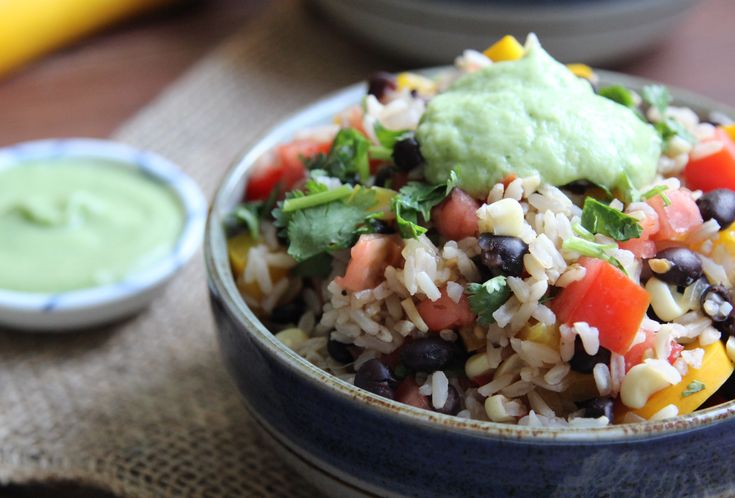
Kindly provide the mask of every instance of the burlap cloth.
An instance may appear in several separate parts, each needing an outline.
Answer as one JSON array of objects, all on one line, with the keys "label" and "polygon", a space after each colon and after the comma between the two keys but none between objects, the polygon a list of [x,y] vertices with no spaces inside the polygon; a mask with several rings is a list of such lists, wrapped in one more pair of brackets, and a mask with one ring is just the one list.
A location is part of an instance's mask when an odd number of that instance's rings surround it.
[{"label": "burlap cloth", "polygon": [[[197,255],[149,310],[127,321],[99,330],[60,335],[0,331],[0,482],[16,484],[61,479],[93,485],[129,497],[315,496],[317,492],[283,465],[262,443],[220,361],[207,300],[206,284],[201,254]],[[272,6],[202,61],[114,135],[117,139],[159,152],[181,165],[199,184],[210,199],[227,167],[237,155],[281,118],[323,94],[363,78],[382,63],[336,33],[294,1]]]}]

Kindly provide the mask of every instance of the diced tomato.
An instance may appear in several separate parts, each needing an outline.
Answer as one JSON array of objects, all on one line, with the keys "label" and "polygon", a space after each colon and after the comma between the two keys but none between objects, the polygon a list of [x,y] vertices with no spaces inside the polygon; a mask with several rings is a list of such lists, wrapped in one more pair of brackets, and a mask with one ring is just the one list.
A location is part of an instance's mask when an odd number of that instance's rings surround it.
[{"label": "diced tomato", "polygon": [[598,329],[600,342],[602,346],[618,354],[626,354],[639,328],[650,302],[649,294],[640,286],[631,280],[622,272],[605,261],[589,258],[580,258],[580,264],[586,268],[586,276],[581,280],[574,282],[564,289],[552,303],[552,307],[561,323],[570,325],[576,322],[585,322]]},{"label": "diced tomato", "polygon": [[407,377],[399,384],[395,391],[394,396],[394,400],[416,407],[429,410],[430,408],[428,398],[419,392],[419,387],[413,378]]},{"label": "diced tomato", "polygon": [[656,253],[656,244],[650,240],[652,235],[659,230],[658,220],[655,217],[647,216],[639,221],[643,231],[640,237],[627,240],[619,243],[620,248],[630,251],[638,258],[652,258]]},{"label": "diced tomato", "polygon": [[446,294],[446,288],[441,288],[441,297],[436,301],[432,301],[428,299],[420,302],[417,307],[419,314],[431,331],[437,332],[444,329],[452,329],[471,324],[475,322],[475,316],[464,293],[457,304]]},{"label": "diced tomato", "polygon": [[[655,332],[647,330],[643,330],[646,335],[645,340],[632,346],[624,356],[626,368],[626,372],[639,363],[643,362],[647,350],[653,349],[656,336]],[[681,355],[681,351],[684,351],[684,346],[672,339],[671,344],[671,353],[667,359],[669,363],[673,364]]]},{"label": "diced tomato", "polygon": [[665,190],[664,194],[671,203],[667,206],[661,195],[654,196],[646,201],[657,213],[659,217],[659,230],[652,236],[652,240],[656,241],[661,240],[680,240],[684,238],[689,230],[703,223],[702,217],[696,203],[687,189],[673,190]]},{"label": "diced tomato", "polygon": [[715,139],[723,143],[723,148],[714,154],[698,159],[690,159],[684,171],[684,177],[689,188],[701,190],[705,192],[720,188],[735,190],[735,143],[725,130],[718,127],[715,132]]},{"label": "diced tomato", "polygon": [[476,200],[460,189],[456,188],[451,191],[450,196],[432,210],[432,218],[439,233],[448,239],[456,240],[475,235],[478,230],[478,222],[476,212],[480,205]]},{"label": "diced tomato", "polygon": [[312,157],[320,153],[326,154],[331,146],[331,142],[319,142],[303,139],[280,145],[276,148],[274,162],[261,164],[249,174],[245,195],[247,201],[267,199],[276,186],[280,188],[282,194],[294,188],[306,175],[306,169],[303,163],[303,159]]},{"label": "diced tomato", "polygon": [[394,235],[372,234],[362,234],[351,250],[351,257],[344,277],[338,277],[334,280],[344,289],[354,292],[375,287],[383,280],[385,270],[388,265],[397,266],[401,260],[401,241]]}]

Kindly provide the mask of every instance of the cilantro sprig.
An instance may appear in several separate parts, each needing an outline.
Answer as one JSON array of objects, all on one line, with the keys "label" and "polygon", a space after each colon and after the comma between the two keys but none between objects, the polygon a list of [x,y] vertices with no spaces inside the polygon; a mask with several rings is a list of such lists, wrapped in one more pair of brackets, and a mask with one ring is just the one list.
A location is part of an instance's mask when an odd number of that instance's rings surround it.
[{"label": "cilantro sprig", "polygon": [[235,229],[243,225],[248,231],[253,240],[258,240],[260,237],[260,221],[272,210],[276,203],[276,200],[280,194],[280,189],[277,185],[270,193],[267,199],[263,200],[245,202],[237,206],[226,220],[226,225],[231,229]]},{"label": "cilantro sprig", "polygon": [[627,275],[627,272],[620,261],[608,252],[617,248],[617,244],[601,244],[575,236],[567,239],[563,242],[562,247],[565,250],[579,253],[581,255],[603,260],[613,265]]},{"label": "cilantro sprig", "polygon": [[369,156],[370,142],[359,132],[353,128],[342,128],[335,137],[328,154],[319,154],[304,162],[308,170],[322,170],[329,176],[337,178],[344,183],[353,182],[356,176],[364,182],[370,175],[369,164]]},{"label": "cilantro sprig", "polygon": [[297,261],[302,262],[323,253],[327,253],[350,247],[358,235],[360,227],[366,224],[369,219],[380,214],[372,210],[376,201],[375,194],[372,190],[360,187],[343,186],[336,189],[307,195],[303,192],[292,192],[287,195],[287,199],[281,202],[273,212],[275,220],[274,224],[280,229],[279,234],[287,237],[289,242],[288,253]]},{"label": "cilantro sprig", "polygon": [[670,206],[671,202],[667,195],[663,193],[669,188],[665,185],[658,185],[643,193],[639,196],[643,199],[646,200],[656,196],[660,196],[665,206]]},{"label": "cilantro sprig", "polygon": [[399,190],[398,194],[392,199],[391,208],[395,215],[399,232],[402,238],[417,238],[428,230],[420,224],[420,217],[425,223],[431,219],[431,210],[445,199],[452,191],[458,180],[457,175],[453,170],[447,183],[435,185],[430,185],[418,182],[410,182]]},{"label": "cilantro sprig", "polygon": [[473,312],[477,314],[478,322],[482,325],[488,325],[496,322],[495,318],[491,315],[498,309],[510,298],[511,291],[504,276],[497,276],[483,283],[469,283],[466,289],[468,294],[469,305]]},{"label": "cilantro sprig", "polygon": [[587,197],[584,203],[581,220],[581,224],[585,229],[594,234],[602,234],[619,241],[624,241],[641,236],[643,230],[637,219],[613,208],[591,197]]},{"label": "cilantro sprig", "polygon": [[684,398],[690,396],[699,392],[705,389],[706,385],[700,381],[695,379],[687,385],[686,389],[681,393],[681,397]]}]

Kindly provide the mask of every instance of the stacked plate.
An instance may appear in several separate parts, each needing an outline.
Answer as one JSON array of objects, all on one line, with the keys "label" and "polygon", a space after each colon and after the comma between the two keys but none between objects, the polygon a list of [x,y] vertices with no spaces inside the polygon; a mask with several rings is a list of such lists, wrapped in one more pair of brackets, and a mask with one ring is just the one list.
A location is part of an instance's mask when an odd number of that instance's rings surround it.
[{"label": "stacked plate", "polygon": [[522,40],[528,32],[536,32],[546,49],[565,62],[582,62],[598,65],[618,61],[638,52],[667,35],[675,36],[676,25],[696,0],[473,0],[456,1],[442,0],[313,0],[337,26],[392,54],[419,63],[447,62],[467,48],[484,49],[493,41],[506,34],[511,34]]}]

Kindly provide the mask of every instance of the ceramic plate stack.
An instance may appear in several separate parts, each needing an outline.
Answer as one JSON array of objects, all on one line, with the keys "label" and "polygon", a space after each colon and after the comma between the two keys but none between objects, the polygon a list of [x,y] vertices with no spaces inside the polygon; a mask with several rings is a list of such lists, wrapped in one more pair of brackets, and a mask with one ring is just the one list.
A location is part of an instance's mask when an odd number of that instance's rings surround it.
[{"label": "ceramic plate stack", "polygon": [[482,50],[491,42],[506,34],[512,34],[522,40],[529,31],[538,34],[547,50],[566,62],[584,62],[597,65],[618,61],[641,50],[675,30],[680,20],[696,0],[564,0],[554,2],[541,0],[466,0],[462,1],[432,0],[313,0],[338,27],[367,41],[381,49],[416,62],[426,63],[447,62],[468,47]]}]

